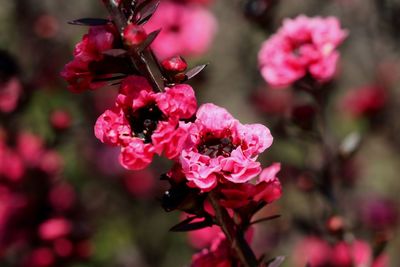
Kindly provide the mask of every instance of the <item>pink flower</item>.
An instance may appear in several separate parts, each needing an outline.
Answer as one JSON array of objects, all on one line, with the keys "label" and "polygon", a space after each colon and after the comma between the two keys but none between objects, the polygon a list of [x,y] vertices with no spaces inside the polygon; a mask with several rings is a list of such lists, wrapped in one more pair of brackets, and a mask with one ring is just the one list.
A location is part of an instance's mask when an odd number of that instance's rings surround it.
[{"label": "pink flower", "polygon": [[167,1],[162,1],[158,9],[148,23],[144,27],[149,32],[157,30],[161,28],[162,30],[152,45],[152,47],[159,58],[162,59],[178,55],[189,56],[198,56],[205,53],[211,45],[216,29],[216,20],[210,12],[200,6],[194,5],[183,5],[178,3]]},{"label": "pink flower", "polygon": [[295,266],[304,266],[307,262],[312,267],[334,266],[337,267],[349,267],[376,266],[383,267],[387,266],[387,259],[385,254],[381,255],[377,259],[373,260],[372,250],[370,245],[366,242],[362,240],[355,240],[349,243],[344,241],[339,241],[338,243],[331,245],[326,241],[317,237],[308,237],[296,245],[294,254]]},{"label": "pink flower", "polygon": [[344,97],[341,104],[343,110],[349,114],[354,117],[370,116],[378,112],[383,109],[386,104],[387,98],[387,93],[384,88],[377,86],[371,85],[373,86],[366,86],[353,90],[348,91]]},{"label": "pink flower", "polygon": [[71,126],[72,120],[70,113],[68,111],[60,109],[53,111],[50,115],[50,122],[53,128],[57,130],[65,130],[69,128]]},{"label": "pink flower", "polygon": [[307,237],[299,242],[294,249],[294,258],[295,266],[299,267],[304,266],[308,263],[312,267],[316,267],[329,266],[331,254],[331,248],[327,242],[317,237]]},{"label": "pink flower", "polygon": [[69,221],[63,218],[54,218],[46,221],[41,224],[39,228],[39,233],[40,237],[44,240],[54,240],[67,235],[70,233],[71,229],[71,225]]},{"label": "pink flower", "polygon": [[153,193],[156,187],[156,179],[154,173],[149,169],[142,170],[128,173],[123,177],[123,181],[127,190],[135,197],[144,199],[154,197]]},{"label": "pink flower", "polygon": [[204,249],[200,252],[194,255],[193,254],[191,267],[207,267],[211,266],[220,267],[231,267],[230,252],[230,246],[224,235],[221,232],[214,240],[211,245],[210,249]]},{"label": "pink flower", "polygon": [[190,127],[190,135],[185,147],[180,156],[180,163],[190,185],[197,187],[205,191],[209,191],[217,185],[219,179],[236,183],[245,183],[260,173],[261,170],[260,163],[256,161],[258,155],[271,145],[273,139],[267,127],[258,124],[248,125],[243,125],[224,109],[212,104],[203,104],[197,112],[197,119]]},{"label": "pink flower", "polygon": [[[211,266],[220,267],[231,267],[232,259],[237,257],[232,250],[230,244],[222,232],[215,236],[213,240],[209,249],[204,249],[192,257],[192,262],[191,267],[207,267]],[[254,228],[249,228],[246,233],[245,238],[248,243],[251,243],[253,236],[254,232]]]},{"label": "pink flower", "polygon": [[20,81],[16,78],[12,78],[6,82],[2,84],[0,84],[0,112],[4,113],[8,113],[14,111],[16,108],[19,100],[22,93],[22,87]]},{"label": "pink flower", "polygon": [[296,19],[285,19],[282,27],[271,38],[264,42],[258,56],[260,71],[265,80],[271,85],[277,87],[287,86],[309,75],[316,80],[323,82],[329,81],[334,76],[339,55],[336,49],[347,35],[347,31],[341,29],[339,22],[336,18],[332,17],[324,18],[319,17],[309,18],[305,16],[298,16]]},{"label": "pink flower", "polygon": [[222,198],[220,200],[220,204],[225,207],[234,209],[243,207],[248,205],[251,203],[258,203],[262,201],[266,203],[270,203],[280,198],[282,194],[282,188],[279,179],[275,176],[280,170],[280,163],[275,163],[269,167],[265,168],[261,173],[258,180],[254,184],[248,183],[244,184],[228,183],[222,184],[221,191]]},{"label": "pink flower", "polygon": [[[191,246],[197,249],[202,249],[211,246],[212,242],[219,236],[222,234],[221,229],[217,226],[213,225],[215,226],[208,227],[198,230],[188,232],[188,239]],[[191,222],[201,221],[201,219],[195,219]]]},{"label": "pink flower", "polygon": [[120,93],[117,97],[116,105],[113,109],[107,110],[98,118],[95,127],[95,134],[98,139],[105,143],[121,147],[120,162],[125,168],[135,170],[142,169],[151,163],[154,154],[164,154],[167,158],[172,159],[178,156],[183,147],[188,134],[185,124],[179,119],[187,119],[193,116],[196,109],[196,101],[193,89],[188,85],[179,85],[169,88],[165,88],[165,92],[159,93],[152,92],[151,87],[143,77],[135,76],[130,76],[123,81],[121,86]]},{"label": "pink flower", "polygon": [[99,62],[104,59],[104,55],[102,53],[113,48],[118,35],[114,26],[111,25],[90,27],[88,34],[84,35],[82,41],[76,45],[74,52],[74,59],[66,65],[60,75],[69,83],[68,89],[74,92],[81,92],[90,89],[96,89],[102,85],[99,83],[93,83],[95,72],[93,63]]},{"label": "pink flower", "polygon": [[39,164],[45,151],[43,140],[39,137],[31,133],[27,132],[21,132],[18,137],[17,148],[20,155],[24,161],[26,165],[31,167],[36,166]]},{"label": "pink flower", "polygon": [[20,180],[23,176],[25,172],[25,167],[21,158],[18,154],[14,151],[7,147],[3,140],[0,137],[0,177],[2,176],[12,181],[16,181]]}]

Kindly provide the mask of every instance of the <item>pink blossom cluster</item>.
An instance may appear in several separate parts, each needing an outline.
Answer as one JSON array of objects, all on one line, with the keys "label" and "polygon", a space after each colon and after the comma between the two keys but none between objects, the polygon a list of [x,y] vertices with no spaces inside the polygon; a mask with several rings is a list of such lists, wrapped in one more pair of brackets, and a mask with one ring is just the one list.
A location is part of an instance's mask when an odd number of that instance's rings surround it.
[{"label": "pink blossom cluster", "polygon": [[29,168],[35,168],[50,174],[55,174],[60,171],[62,164],[62,159],[56,152],[45,148],[42,139],[28,132],[23,132],[17,135],[15,142],[16,146],[11,148],[7,145],[5,137],[1,135],[1,129],[0,132],[0,176],[4,177],[11,181],[20,181],[29,170]]},{"label": "pink blossom cluster", "polygon": [[[65,182],[61,182],[56,179],[60,174],[62,163],[61,157],[55,152],[46,148],[42,139],[30,133],[24,132],[17,134],[17,136],[7,135],[4,131],[0,131],[0,252],[1,258],[11,266],[34,267],[60,267],[67,263],[87,258],[90,253],[90,246],[88,233],[82,232],[81,226],[83,222],[76,216],[80,211],[73,187]],[[18,255],[17,259],[11,255]]]},{"label": "pink blossom cluster", "polygon": [[347,36],[347,31],[340,28],[339,21],[334,17],[329,17],[325,18],[319,17],[310,18],[302,15],[292,19],[288,19],[284,20],[283,25],[278,31],[263,43],[258,55],[259,67],[262,75],[266,82],[275,87],[279,87],[288,86],[306,77],[310,77],[315,80],[321,82],[326,82],[332,79],[335,74],[339,57],[340,56],[337,48]]},{"label": "pink blossom cluster", "polygon": [[373,258],[373,252],[371,246],[366,241],[360,240],[355,240],[351,242],[340,241],[332,245],[326,241],[317,237],[307,237],[299,242],[295,247],[294,256],[295,266],[302,267],[308,263],[310,267],[322,267],[326,266],[341,267],[360,267],[364,266],[379,267],[384,267],[388,266],[388,260],[387,255],[383,254],[376,258]]},{"label": "pink blossom cluster", "polygon": [[172,159],[177,157],[181,151],[188,134],[187,127],[182,120],[191,118],[195,113],[197,105],[193,89],[188,85],[176,85],[169,88],[165,88],[165,92],[154,93],[145,78],[138,76],[130,76],[123,81],[115,103],[115,107],[104,112],[98,119],[95,126],[95,134],[98,139],[107,144],[121,147],[120,162],[125,168],[135,170],[142,169],[148,166],[151,162],[155,154],[164,154],[167,158]]},{"label": "pink blossom cluster", "polygon": [[216,31],[217,25],[216,20],[212,14],[206,8],[199,5],[188,4],[188,2],[206,2],[204,1],[162,1],[159,7],[153,16],[144,27],[149,32],[162,29],[159,35],[152,45],[153,50],[159,58],[163,59],[178,55],[189,56],[199,56],[207,52],[212,43]]},{"label": "pink blossom cluster", "polygon": [[103,71],[105,71],[108,62],[105,61],[106,57],[103,52],[117,47],[118,37],[117,39],[118,34],[114,26],[110,24],[110,25],[90,27],[88,33],[83,36],[82,41],[77,44],[73,52],[74,58],[71,62],[67,63],[60,75],[68,82],[68,89],[74,92],[81,92],[90,89],[96,89],[102,85],[102,83],[95,82],[94,79],[96,75],[104,76],[109,73]]},{"label": "pink blossom cluster", "polygon": [[196,116],[196,120],[191,124],[189,129],[190,135],[185,147],[182,152],[179,159],[182,166],[182,170],[190,184],[199,188],[205,191],[209,191],[217,185],[219,181],[227,181],[235,183],[246,183],[256,176],[261,172],[261,168],[260,164],[257,160],[258,155],[271,145],[273,139],[268,128],[260,124],[247,124],[243,125],[224,109],[213,104],[204,104],[198,110]]},{"label": "pink blossom cluster", "polygon": [[[231,246],[226,237],[222,232],[219,232],[210,237],[210,245],[208,248],[204,248],[197,253],[192,256],[192,260],[191,267],[206,267],[210,266],[227,267],[231,267],[233,260],[237,258],[237,255],[232,251]],[[251,243],[254,233],[254,227],[248,229],[245,235],[245,238],[247,242]]]},{"label": "pink blossom cluster", "polygon": [[[193,88],[185,82],[205,66],[198,66],[186,72],[187,63],[180,55],[201,55],[209,47],[215,30],[215,19],[201,5],[179,1],[162,1],[158,10],[144,26],[137,21],[119,28],[120,36],[115,35],[111,24],[90,29],[88,33],[76,47],[74,53],[75,59],[65,67],[63,75],[69,83],[72,91],[79,92],[89,89],[94,89],[93,84],[101,70],[105,76],[118,73],[120,65],[104,64],[108,56],[103,54],[111,49],[123,52],[119,58],[129,59],[128,70],[120,70],[124,77],[117,83],[118,93],[112,107],[107,109],[98,117],[94,128],[95,136],[103,143],[120,148],[119,161],[122,166],[130,170],[142,170],[150,165],[155,155],[162,156],[174,162],[174,167],[162,177],[170,183],[171,187],[165,194],[162,200],[163,207],[168,211],[177,209],[193,216],[176,227],[190,227],[190,223],[205,223],[204,227],[216,225],[217,212],[209,208],[210,204],[207,195],[212,193],[217,195],[216,205],[224,209],[232,221],[234,217],[241,221],[243,232],[249,228],[251,219],[256,211],[280,198],[282,191],[277,175],[281,165],[277,163],[263,170],[257,157],[272,145],[273,138],[268,128],[260,124],[242,124],[225,109],[210,103],[204,104],[197,109],[197,102]],[[229,242],[225,238],[213,237],[213,241],[205,242],[211,245],[210,249],[205,249],[193,259],[193,266],[224,266],[231,263],[233,257],[238,262]],[[160,28],[164,28],[150,46],[159,58],[155,59],[150,49],[141,47],[150,37],[143,31],[151,32]],[[139,188],[131,178],[130,192],[139,195],[153,186]],[[146,60],[155,60],[159,68],[153,73],[153,66],[144,64]],[[159,72],[163,77],[159,79],[151,74]],[[84,69],[75,68],[75,64]]]}]

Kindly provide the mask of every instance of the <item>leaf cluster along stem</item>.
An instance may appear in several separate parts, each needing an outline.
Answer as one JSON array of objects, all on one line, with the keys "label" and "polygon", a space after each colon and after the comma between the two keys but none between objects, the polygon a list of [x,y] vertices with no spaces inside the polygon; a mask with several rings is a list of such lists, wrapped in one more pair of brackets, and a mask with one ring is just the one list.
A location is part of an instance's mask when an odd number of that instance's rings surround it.
[{"label": "leaf cluster along stem", "polygon": [[[154,91],[159,92],[164,91],[164,78],[158,62],[151,49],[147,48],[143,51],[139,51],[133,47],[128,47],[129,53],[133,64],[137,68],[141,75],[145,77],[152,86]],[[123,12],[118,4],[116,0],[102,0],[109,13],[122,38],[123,38],[123,31],[128,24],[128,19]]]},{"label": "leaf cluster along stem", "polygon": [[215,192],[211,191],[208,196],[208,198],[215,212],[215,216],[218,224],[219,224],[227,239],[230,243],[232,248],[236,253],[240,261],[244,267],[257,267],[258,263],[257,259],[254,253],[245,239],[243,230],[237,228],[233,220],[229,215],[226,209],[219,205],[218,201],[218,197]]}]

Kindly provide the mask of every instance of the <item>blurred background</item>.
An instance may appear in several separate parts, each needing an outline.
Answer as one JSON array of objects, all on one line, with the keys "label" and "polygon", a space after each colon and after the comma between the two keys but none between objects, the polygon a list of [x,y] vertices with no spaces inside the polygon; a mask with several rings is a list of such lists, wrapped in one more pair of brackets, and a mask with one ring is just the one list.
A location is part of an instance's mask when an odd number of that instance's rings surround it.
[{"label": "blurred background", "polygon": [[[191,81],[201,103],[212,102],[226,108],[243,123],[262,123],[269,127],[274,137],[274,145],[261,156],[265,167],[273,162],[281,162],[283,169],[279,176],[283,185],[283,197],[267,209],[266,214],[281,214],[281,218],[257,225],[253,244],[255,251],[272,257],[282,255],[287,257],[283,266],[296,266],[296,252],[303,239],[329,225],[333,213],[338,215],[350,236],[373,243],[378,239],[388,241],[385,251],[389,255],[391,267],[400,266],[400,236],[397,229],[399,206],[400,134],[400,92],[399,88],[400,52],[400,0],[310,0],[306,1],[286,0],[215,0],[199,6],[212,16],[216,23],[207,35],[212,41],[201,53],[185,55],[190,66],[206,62],[210,63],[204,72]],[[0,120],[0,135],[12,139],[5,146],[17,148],[40,161],[37,165],[29,165],[29,169],[40,169],[40,173],[16,174],[15,179],[29,180],[29,186],[11,186],[0,171],[2,184],[0,202],[0,230],[7,234],[0,233],[0,266],[16,266],[16,258],[28,257],[28,261],[43,262],[59,262],[55,266],[122,266],[153,266],[168,267],[189,265],[192,254],[199,249],[185,233],[172,233],[168,231],[183,216],[177,212],[166,213],[161,207],[160,200],[168,185],[159,179],[160,175],[168,170],[170,163],[157,158],[150,169],[136,172],[124,170],[118,163],[118,150],[102,144],[94,137],[93,126],[98,116],[113,104],[117,89],[109,87],[79,94],[71,93],[59,74],[65,64],[72,59],[72,53],[75,45],[87,31],[87,27],[68,25],[68,21],[79,18],[108,16],[100,1],[0,0],[0,45],[1,51]],[[307,129],[312,112],[307,112],[307,98],[291,89],[270,89],[258,71],[257,55],[262,43],[279,28],[284,18],[295,17],[300,14],[311,16],[336,16],[350,35],[340,48],[341,56],[338,71],[326,109],[329,126],[338,142],[360,140],[361,146],[343,166],[342,174],[335,182],[336,202],[334,210],[317,189],[307,170],[320,163],[321,155],[315,142],[297,132],[296,128]],[[29,191],[30,195],[57,195],[61,200],[44,199],[45,211],[40,206],[30,207],[29,197],[21,202],[24,217],[16,223],[7,221],[17,202],[8,200],[11,191],[19,193]],[[52,230],[48,234],[43,223],[62,218],[68,221],[69,238],[64,238],[55,260],[44,250],[52,241]],[[374,102],[372,110],[354,110],[359,95],[379,91],[363,102]],[[34,239],[21,255],[13,251],[21,241]],[[55,204],[68,199],[75,202],[64,209]],[[44,152],[52,151],[59,156],[47,159]],[[13,136],[32,135],[24,142]],[[13,154],[4,152],[3,165]],[[65,230],[65,225],[61,223],[52,228]],[[54,191],[61,186],[67,186],[69,190]],[[63,257],[68,247],[74,251]],[[356,96],[353,100],[348,93],[354,91]],[[25,219],[29,215],[33,222]]]}]

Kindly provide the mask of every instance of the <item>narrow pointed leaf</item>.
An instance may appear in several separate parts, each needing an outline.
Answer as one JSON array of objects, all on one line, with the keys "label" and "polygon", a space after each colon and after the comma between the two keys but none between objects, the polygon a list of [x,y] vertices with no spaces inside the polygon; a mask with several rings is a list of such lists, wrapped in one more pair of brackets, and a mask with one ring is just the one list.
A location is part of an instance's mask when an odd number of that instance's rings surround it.
[{"label": "narrow pointed leaf", "polygon": [[144,50],[148,47],[149,47],[154,40],[155,40],[159,33],[160,33],[161,29],[154,31],[150,33],[144,41],[140,44],[138,48],[137,48],[139,52],[145,51]]},{"label": "narrow pointed leaf", "polygon": [[88,26],[98,26],[105,25],[109,23],[111,23],[111,21],[107,19],[95,18],[80,18],[82,19],[72,20],[74,21],[70,21],[67,23],[73,25]]},{"label": "narrow pointed leaf", "polygon": [[283,256],[279,256],[273,259],[269,262],[268,267],[277,267],[281,266],[285,259],[285,257]]},{"label": "narrow pointed leaf", "polygon": [[144,24],[145,23],[150,19],[157,9],[159,5],[160,1],[161,0],[152,0],[154,1],[150,1],[137,11],[137,12],[139,15],[139,17],[136,23],[140,25]]},{"label": "narrow pointed leaf", "polygon": [[175,232],[184,232],[198,230],[203,228],[212,226],[213,224],[211,220],[204,218],[204,220],[202,221],[190,223],[198,216],[193,216],[174,226],[170,229],[170,231]]},{"label": "narrow pointed leaf", "polygon": [[186,72],[186,76],[188,80],[194,77],[200,73],[208,64],[203,64],[198,66],[197,66],[193,68]]},{"label": "narrow pointed leaf", "polygon": [[251,225],[256,224],[262,222],[268,221],[281,217],[281,215],[274,215],[267,217],[256,220],[250,223]]},{"label": "narrow pointed leaf", "polygon": [[118,76],[114,76],[102,78],[97,78],[92,81],[94,82],[104,82],[113,81],[125,78],[126,77],[128,76],[125,75],[120,75]]},{"label": "narrow pointed leaf", "polygon": [[171,227],[170,231],[174,231],[175,228],[178,228],[188,224],[194,220],[194,219],[198,217],[196,216],[191,216],[193,217],[189,217],[182,221],[172,227]]},{"label": "narrow pointed leaf", "polygon": [[108,56],[117,57],[121,57],[126,55],[127,53],[127,51],[123,49],[109,49],[111,50],[104,51],[103,54]]}]

